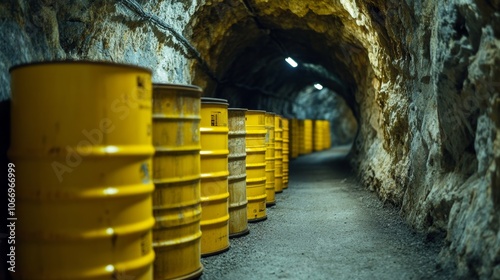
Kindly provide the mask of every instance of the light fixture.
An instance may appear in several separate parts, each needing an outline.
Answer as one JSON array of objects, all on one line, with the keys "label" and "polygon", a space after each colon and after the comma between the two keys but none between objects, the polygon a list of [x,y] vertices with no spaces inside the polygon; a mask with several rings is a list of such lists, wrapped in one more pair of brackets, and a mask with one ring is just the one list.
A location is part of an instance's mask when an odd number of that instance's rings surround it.
[{"label": "light fixture", "polygon": [[294,68],[298,66],[298,64],[295,60],[290,57],[288,57],[284,60],[288,63]]},{"label": "light fixture", "polygon": [[315,86],[314,87],[318,90],[322,90],[323,88],[323,86],[321,84],[317,83],[313,85]]}]

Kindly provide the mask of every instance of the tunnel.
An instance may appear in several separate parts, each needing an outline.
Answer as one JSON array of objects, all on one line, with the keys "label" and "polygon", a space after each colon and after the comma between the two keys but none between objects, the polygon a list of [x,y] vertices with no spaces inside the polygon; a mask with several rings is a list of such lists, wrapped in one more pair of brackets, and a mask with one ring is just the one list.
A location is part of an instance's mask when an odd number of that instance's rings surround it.
[{"label": "tunnel", "polygon": [[[273,112],[287,118],[329,120],[334,154],[311,154],[292,163],[292,177],[301,182],[310,175],[305,171],[312,166],[336,173],[348,166],[353,184],[374,195],[381,204],[391,209],[404,222],[396,226],[406,227],[425,240],[438,240],[440,246],[435,260],[441,267],[450,267],[459,279],[500,279],[500,117],[500,4],[499,0],[402,1],[386,0],[274,0],[168,0],[154,1],[138,0],[94,1],[82,0],[60,1],[5,0],[0,2],[0,89],[2,166],[8,165],[7,151],[10,145],[10,129],[11,83],[9,68],[35,62],[70,60],[102,61],[140,66],[151,70],[154,83],[190,84],[202,88],[203,96],[226,99],[231,106]],[[1,238],[3,257],[8,253],[6,239]],[[8,201],[5,187],[1,199]],[[338,159],[338,148],[346,155]]]}]

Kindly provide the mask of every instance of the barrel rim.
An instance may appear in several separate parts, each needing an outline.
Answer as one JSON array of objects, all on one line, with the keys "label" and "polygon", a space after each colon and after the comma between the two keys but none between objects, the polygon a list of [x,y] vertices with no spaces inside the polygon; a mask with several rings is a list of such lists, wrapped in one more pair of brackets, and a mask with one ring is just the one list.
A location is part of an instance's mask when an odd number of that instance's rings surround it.
[{"label": "barrel rim", "polygon": [[251,110],[249,108],[247,112],[258,113],[266,113],[266,111],[264,110]]},{"label": "barrel rim", "polygon": [[185,84],[165,83],[153,83],[153,89],[158,88],[162,89],[165,88],[172,89],[189,90],[198,91],[196,92],[202,93],[203,91],[204,90],[200,87],[196,85]]},{"label": "barrel rim", "polygon": [[276,113],[272,112],[266,112],[266,115],[278,115]]},{"label": "barrel rim", "polygon": [[245,108],[228,108],[228,111],[241,111],[245,112],[249,110]]},{"label": "barrel rim", "polygon": [[144,71],[152,75],[152,69],[136,65],[124,63],[119,63],[107,61],[98,60],[94,61],[90,60],[74,60],[68,59],[66,60],[58,60],[40,61],[36,61],[15,65],[9,68],[9,73],[11,73],[15,70],[32,66],[54,65],[59,64],[79,64],[83,65],[86,64],[95,65],[121,67],[129,68]]},{"label": "barrel rim", "polygon": [[204,104],[218,104],[229,105],[228,100],[226,99],[217,98],[209,97],[201,97],[201,103]]}]

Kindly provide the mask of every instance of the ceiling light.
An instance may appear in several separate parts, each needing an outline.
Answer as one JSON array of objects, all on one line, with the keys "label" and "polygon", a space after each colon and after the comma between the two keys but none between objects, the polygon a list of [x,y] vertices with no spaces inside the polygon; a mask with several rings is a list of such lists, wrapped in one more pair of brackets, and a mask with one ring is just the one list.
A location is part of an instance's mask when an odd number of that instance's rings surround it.
[{"label": "ceiling light", "polygon": [[297,68],[298,64],[295,60],[290,57],[288,57],[284,60],[291,65],[291,66],[295,68],[296,66]]},{"label": "ceiling light", "polygon": [[321,84],[317,83],[313,85],[315,86],[314,87],[318,90],[322,90],[323,88],[323,86]]}]

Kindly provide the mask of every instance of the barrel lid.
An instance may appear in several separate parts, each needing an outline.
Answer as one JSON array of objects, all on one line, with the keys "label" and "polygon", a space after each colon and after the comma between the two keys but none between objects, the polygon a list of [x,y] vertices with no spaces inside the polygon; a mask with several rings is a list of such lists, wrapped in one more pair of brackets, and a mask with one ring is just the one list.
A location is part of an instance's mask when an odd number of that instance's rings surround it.
[{"label": "barrel lid", "polygon": [[248,111],[248,109],[244,108],[228,108],[229,111]]},{"label": "barrel lid", "polygon": [[157,88],[164,89],[173,89],[186,90],[190,90],[195,91],[202,92],[202,88],[199,87],[195,85],[182,84],[164,83],[153,83],[153,89]]},{"label": "barrel lid", "polygon": [[222,104],[229,105],[227,100],[225,99],[216,98],[208,97],[201,97],[201,103],[204,104]]},{"label": "barrel lid", "polygon": [[17,69],[26,67],[37,66],[51,65],[64,64],[74,64],[78,65],[78,64],[82,65],[87,64],[105,66],[124,67],[138,70],[145,71],[152,74],[152,70],[147,68],[135,65],[122,63],[118,63],[106,61],[101,61],[79,60],[66,60],[62,60],[42,61],[38,61],[16,65],[9,68],[9,73]]},{"label": "barrel lid", "polygon": [[273,115],[277,115],[273,112],[266,112],[266,114]]},{"label": "barrel lid", "polygon": [[262,113],[266,113],[266,111],[262,110],[248,110],[248,112],[253,112]]}]

